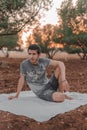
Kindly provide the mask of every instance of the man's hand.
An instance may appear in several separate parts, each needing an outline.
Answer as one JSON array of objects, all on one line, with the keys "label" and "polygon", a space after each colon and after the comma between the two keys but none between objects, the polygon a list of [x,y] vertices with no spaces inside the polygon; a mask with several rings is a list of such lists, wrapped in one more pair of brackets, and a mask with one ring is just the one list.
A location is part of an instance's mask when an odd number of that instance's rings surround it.
[{"label": "man's hand", "polygon": [[64,92],[69,91],[69,85],[67,81],[68,80],[65,80],[61,82],[59,86],[59,90],[60,92]]},{"label": "man's hand", "polygon": [[9,96],[8,99],[11,100],[19,97],[16,95],[14,96]]},{"label": "man's hand", "polygon": [[19,95],[21,90],[22,90],[24,83],[24,75],[22,74],[20,74],[20,77],[18,82],[17,93],[13,96],[9,96],[8,99],[11,100],[17,98],[18,98]]}]

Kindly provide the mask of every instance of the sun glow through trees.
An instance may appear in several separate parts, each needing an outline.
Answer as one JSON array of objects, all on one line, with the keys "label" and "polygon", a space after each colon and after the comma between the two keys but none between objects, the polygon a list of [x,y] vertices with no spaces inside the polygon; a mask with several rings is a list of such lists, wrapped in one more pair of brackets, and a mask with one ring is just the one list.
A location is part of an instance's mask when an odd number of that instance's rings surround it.
[{"label": "sun glow through trees", "polygon": [[[62,1],[65,1],[63,0],[53,0],[53,6],[45,15],[45,17],[40,20],[41,25],[43,26],[47,24],[51,24],[54,25],[58,24],[58,17],[56,9],[58,9],[60,6]],[[26,31],[26,28],[25,31],[22,31],[21,34],[19,34],[21,38],[22,44],[20,43],[17,44],[21,44],[21,48],[26,48],[27,46],[27,40],[29,36],[32,32],[33,29],[29,29],[29,31]],[[73,0],[73,4],[75,5],[76,0]],[[57,45],[55,44],[56,47],[60,47],[60,45]],[[54,43],[52,43],[52,46],[54,46]]]}]

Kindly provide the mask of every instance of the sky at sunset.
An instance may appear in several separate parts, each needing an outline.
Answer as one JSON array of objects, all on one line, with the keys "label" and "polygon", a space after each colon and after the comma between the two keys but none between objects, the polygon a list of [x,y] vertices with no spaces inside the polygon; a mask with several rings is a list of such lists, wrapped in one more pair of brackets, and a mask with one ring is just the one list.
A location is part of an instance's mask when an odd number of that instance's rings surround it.
[{"label": "sky at sunset", "polygon": [[[53,0],[53,5],[51,9],[47,12],[46,13],[44,19],[43,17],[41,21],[40,19],[40,22],[42,26],[48,24],[56,25],[58,22],[58,16],[56,10],[56,9],[60,8],[60,6],[62,2],[63,1],[65,0]],[[32,31],[32,27],[31,30],[30,30],[27,32],[23,32],[22,37],[23,43],[23,47],[26,47],[26,41],[27,37],[31,34]],[[76,1],[77,0],[73,0],[74,4]]]},{"label": "sky at sunset", "polygon": [[[56,10],[56,9],[60,8],[60,6],[62,2],[63,1],[65,0],[53,0],[53,5],[51,9],[47,12],[45,16],[41,21],[42,25],[46,24],[50,23],[48,24],[53,24],[53,25],[57,24],[58,20],[58,16]],[[77,0],[73,0],[73,3],[77,2],[75,1]]]}]

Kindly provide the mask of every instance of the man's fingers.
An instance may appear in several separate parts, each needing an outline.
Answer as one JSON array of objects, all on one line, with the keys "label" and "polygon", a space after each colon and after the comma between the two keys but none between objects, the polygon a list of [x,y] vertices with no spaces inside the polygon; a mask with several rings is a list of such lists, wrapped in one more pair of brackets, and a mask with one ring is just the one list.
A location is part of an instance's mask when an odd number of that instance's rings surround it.
[{"label": "man's fingers", "polygon": [[13,96],[11,96],[7,98],[10,100],[13,99]]},{"label": "man's fingers", "polygon": [[10,100],[11,100],[18,97],[14,96],[11,96],[7,98]]}]

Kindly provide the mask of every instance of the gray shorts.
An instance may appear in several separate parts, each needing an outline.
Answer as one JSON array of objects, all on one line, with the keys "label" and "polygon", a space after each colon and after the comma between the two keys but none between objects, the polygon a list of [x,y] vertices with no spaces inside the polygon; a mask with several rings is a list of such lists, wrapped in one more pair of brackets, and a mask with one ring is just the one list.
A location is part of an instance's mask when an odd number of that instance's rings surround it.
[{"label": "gray shorts", "polygon": [[45,88],[44,88],[39,96],[39,98],[44,99],[42,100],[53,101],[52,96],[53,93],[56,92],[59,86],[58,82],[58,78],[57,80],[56,77],[53,75],[50,79],[48,83],[46,84]]}]

